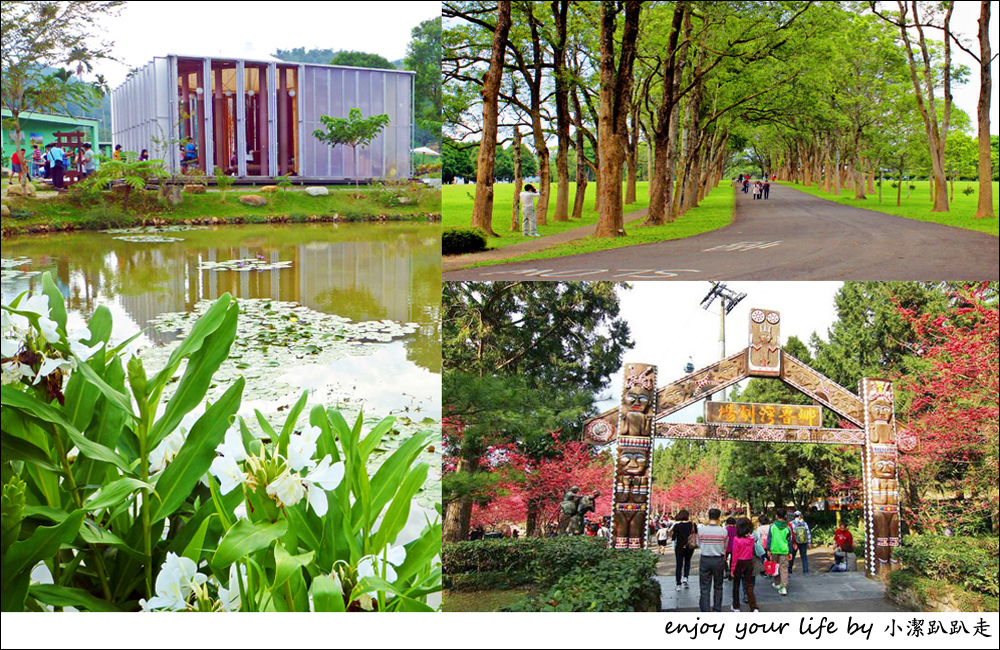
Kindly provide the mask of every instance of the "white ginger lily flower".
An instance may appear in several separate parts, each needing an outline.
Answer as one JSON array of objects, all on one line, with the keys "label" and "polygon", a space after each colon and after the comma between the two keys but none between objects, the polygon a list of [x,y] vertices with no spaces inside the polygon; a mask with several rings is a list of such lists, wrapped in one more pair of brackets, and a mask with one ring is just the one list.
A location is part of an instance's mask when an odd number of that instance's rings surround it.
[{"label": "white ginger lily flower", "polygon": [[305,468],[311,468],[316,466],[316,461],[312,459],[317,449],[317,442],[321,432],[320,427],[309,426],[300,434],[295,434],[290,437],[288,448],[288,463],[292,470],[296,471],[300,471]]},{"label": "white ginger lily flower", "polygon": [[43,357],[43,361],[38,372],[33,381],[33,385],[37,385],[43,378],[47,377],[53,373],[58,369],[65,367],[66,368],[71,368],[73,363],[60,359],[53,359]]},{"label": "white ginger lily flower", "polygon": [[0,340],[0,355],[4,358],[10,358],[16,356],[20,350],[21,346],[21,342],[17,340],[4,338]]},{"label": "white ginger lily flower", "polygon": [[223,456],[227,456],[236,462],[244,461],[247,457],[241,433],[239,427],[231,427],[225,434],[224,442],[219,445],[216,449],[217,453]]},{"label": "white ginger lily flower", "polygon": [[209,472],[219,480],[220,484],[220,490],[223,495],[229,494],[236,487],[245,483],[246,479],[246,473],[242,470],[233,457],[227,455],[217,456],[212,463]]},{"label": "white ginger lily flower", "polygon": [[[47,295],[43,294],[35,293],[24,299],[20,302],[17,308],[18,311],[36,314],[41,317],[48,319],[50,315],[49,299]],[[11,315],[11,318],[14,322],[14,326],[18,326],[20,322],[18,318],[26,320],[18,315]]]},{"label": "white ginger lily flower", "polygon": [[100,341],[93,346],[89,347],[83,344],[83,340],[92,338],[92,332],[87,328],[80,328],[69,334],[67,338],[71,352],[81,362],[86,362],[95,354],[104,347],[104,343]]},{"label": "white ginger lily flower", "polygon": [[162,566],[156,580],[155,589],[156,596],[148,601],[140,600],[140,604],[144,611],[163,610],[179,611],[187,608],[187,600],[193,592],[195,587],[203,584],[207,581],[207,577],[197,571],[197,565],[191,559],[178,556],[174,553],[168,553],[166,560]]},{"label": "white ginger lily flower", "polygon": [[186,430],[179,428],[168,436],[149,454],[150,470],[151,474],[156,475],[164,471],[171,461],[176,457],[184,443],[186,438]]},{"label": "white ginger lily flower", "polygon": [[[402,565],[406,558],[406,548],[401,546],[390,546],[386,554],[381,553],[363,557],[359,562],[357,569],[359,579],[367,577],[375,577],[384,578],[387,582],[392,583],[396,581],[397,575],[394,568]],[[374,597],[374,591],[367,594]]]},{"label": "white ginger lily flower", "polygon": [[39,330],[45,340],[49,343],[55,343],[61,340],[58,330],[58,326],[56,322],[44,316],[39,319]]},{"label": "white ginger lily flower", "polygon": [[240,580],[246,583],[247,574],[246,567],[242,566],[239,567],[239,577],[237,573],[237,563],[230,566],[229,589],[219,586],[218,591],[219,600],[225,612],[234,612],[239,611],[241,604],[240,588],[237,581]]},{"label": "white ginger lily flower", "polygon": [[313,471],[303,477],[295,472],[286,471],[267,487],[267,494],[276,498],[280,506],[294,506],[305,496],[309,504],[318,516],[323,517],[328,509],[328,505],[325,492],[335,489],[343,479],[345,472],[344,463],[332,463],[332,457],[328,454],[319,463]]}]

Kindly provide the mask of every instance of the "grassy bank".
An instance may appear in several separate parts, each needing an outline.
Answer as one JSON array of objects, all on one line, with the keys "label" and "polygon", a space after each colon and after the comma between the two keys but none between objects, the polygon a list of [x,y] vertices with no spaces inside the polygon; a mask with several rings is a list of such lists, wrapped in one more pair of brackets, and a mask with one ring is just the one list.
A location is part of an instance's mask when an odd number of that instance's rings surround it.
[{"label": "grassy bank", "polygon": [[[2,202],[11,209],[12,217],[3,217],[0,226],[5,234],[124,227],[149,224],[166,225],[181,223],[244,223],[397,220],[436,220],[440,218],[440,193],[425,190],[418,202],[408,205],[386,205],[374,189],[363,190],[359,199],[352,188],[329,188],[329,195],[314,197],[302,191],[267,193],[241,188],[228,191],[224,201],[221,193],[184,194],[182,203],[174,206],[158,202],[155,192],[132,192],[128,213],[122,209],[119,193],[105,193],[102,198],[87,201],[72,192],[66,194],[41,198],[8,197]],[[238,198],[250,195],[263,196],[268,204],[259,208],[245,205]]]},{"label": "grassy bank", "polygon": [[[500,237],[489,237],[488,249],[500,248],[525,241],[519,228],[513,233],[510,228],[512,207],[514,199],[514,185],[509,183],[499,183],[494,185],[493,231]],[[474,204],[475,185],[444,185],[443,190],[443,226],[469,227]],[[587,188],[587,195],[581,219],[571,219],[566,222],[554,222],[551,218],[555,203],[556,185],[552,185],[549,207],[548,224],[538,226],[538,232],[544,236],[552,235],[584,226],[596,224],[599,216],[595,208],[596,192],[596,184],[590,183]],[[637,202],[624,206],[625,214],[649,207],[648,182],[637,183]],[[570,210],[576,190],[576,183],[569,183]]]},{"label": "grassy bank", "polygon": [[[625,226],[626,237],[606,238],[588,237],[562,244],[555,245],[544,250],[511,258],[504,262],[515,262],[554,258],[685,238],[721,228],[732,222],[735,206],[735,193],[730,183],[723,183],[718,187],[713,189],[698,207],[689,211],[677,221],[659,226],[641,226],[641,220]],[[470,265],[470,267],[492,265],[492,261]]]},{"label": "grassy bank", "polygon": [[[910,181],[915,189],[909,190],[909,199],[907,184],[902,187],[901,206],[896,206],[897,188],[892,187],[893,180],[887,179],[883,181],[881,202],[879,202],[878,187],[874,193],[868,194],[866,200],[855,200],[853,190],[843,190],[840,196],[827,193],[815,185],[808,187],[788,182],[780,181],[780,185],[785,185],[817,197],[853,207],[876,211],[912,219],[942,224],[996,235],[1000,234],[1000,223],[997,218],[989,219],[975,219],[978,197],[978,183],[965,181],[955,182],[954,200],[950,202],[950,211],[946,213],[931,212],[933,204],[930,198],[930,181]],[[993,182],[994,208],[1000,195],[1000,183]],[[977,192],[967,195],[962,192],[969,186]]]}]

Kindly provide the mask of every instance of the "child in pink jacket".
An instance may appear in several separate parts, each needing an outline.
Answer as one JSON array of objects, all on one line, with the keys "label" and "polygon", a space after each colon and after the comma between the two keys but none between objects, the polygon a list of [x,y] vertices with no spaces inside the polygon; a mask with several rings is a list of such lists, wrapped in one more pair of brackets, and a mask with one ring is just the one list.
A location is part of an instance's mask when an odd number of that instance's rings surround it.
[{"label": "child in pink jacket", "polygon": [[757,605],[754,592],[754,549],[753,526],[747,518],[742,517],[737,520],[736,527],[736,534],[731,543],[731,574],[734,578],[733,585],[733,599],[732,612],[740,612],[740,594],[745,584],[747,603],[753,612],[759,611]]}]

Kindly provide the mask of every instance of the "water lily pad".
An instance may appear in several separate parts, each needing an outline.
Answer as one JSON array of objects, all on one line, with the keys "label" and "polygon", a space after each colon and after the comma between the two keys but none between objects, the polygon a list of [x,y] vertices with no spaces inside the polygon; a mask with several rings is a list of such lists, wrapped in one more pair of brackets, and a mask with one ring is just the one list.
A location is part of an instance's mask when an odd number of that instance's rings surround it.
[{"label": "water lily pad", "polygon": [[256,271],[260,272],[274,270],[289,268],[292,266],[292,261],[287,261],[271,262],[261,258],[246,258],[248,259],[233,260],[222,262],[203,262],[198,266],[199,270],[216,271],[225,271],[229,270],[239,272],[247,272]]},{"label": "water lily pad", "polygon": [[155,234],[185,232],[203,230],[209,230],[210,228],[206,226],[180,225],[173,225],[171,226],[150,226],[122,229],[113,229],[102,231],[107,234],[122,235],[132,235]]},{"label": "water lily pad", "polygon": [[24,270],[21,268],[31,263],[32,259],[22,257],[10,259],[4,258],[0,260],[0,281],[5,282],[13,282],[17,280],[26,279],[39,275],[41,271],[30,271]]},{"label": "water lily pad", "polygon": [[122,236],[114,237],[114,239],[131,243],[175,243],[185,241],[181,238],[166,237],[155,235],[131,235],[127,236]]}]

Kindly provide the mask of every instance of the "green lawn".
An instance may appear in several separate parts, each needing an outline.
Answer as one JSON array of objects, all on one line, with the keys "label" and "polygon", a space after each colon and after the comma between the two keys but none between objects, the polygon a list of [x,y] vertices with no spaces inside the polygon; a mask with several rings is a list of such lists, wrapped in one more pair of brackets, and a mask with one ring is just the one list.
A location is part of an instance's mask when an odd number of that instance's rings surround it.
[{"label": "green lawn", "polygon": [[[195,219],[216,218],[224,221],[265,222],[270,217],[287,217],[289,221],[309,221],[313,216],[330,217],[337,215],[346,219],[360,219],[383,217],[398,219],[427,219],[429,214],[440,215],[440,194],[432,191],[425,192],[417,205],[387,206],[378,201],[374,191],[362,191],[362,196],[356,199],[354,188],[331,187],[329,196],[313,197],[301,192],[281,192],[261,194],[244,187],[229,190],[224,203],[220,193],[184,194],[183,202],[176,206],[161,205],[156,200],[156,192],[133,193],[129,213],[123,213],[119,195],[110,203],[110,195],[105,194],[105,199],[83,204],[73,193],[41,200],[14,198],[3,200],[11,209],[19,211],[18,219],[4,218],[1,226],[6,230],[22,231],[41,224],[56,228],[72,224],[76,228],[93,229],[131,225],[150,218],[173,222]],[[267,199],[268,206],[252,207],[239,203],[239,196],[259,194]]]},{"label": "green lawn", "polygon": [[443,595],[443,611],[450,612],[497,612],[504,607],[509,606],[522,599],[536,594],[538,590],[531,588],[518,588],[516,589],[464,592],[445,591]]},{"label": "green lawn", "polygon": [[[529,253],[506,260],[504,262],[516,262],[568,256],[689,237],[723,227],[732,222],[735,205],[735,192],[731,183],[723,182],[718,187],[713,189],[701,204],[676,221],[660,226],[641,226],[641,220],[625,226],[627,236],[615,238],[604,238],[588,237],[563,244],[558,244],[539,252]],[[639,194],[645,198],[648,191],[647,183],[639,183]],[[470,265],[471,267],[489,265],[489,261]],[[446,206],[448,200],[446,192],[445,197]],[[448,220],[446,211],[445,222]]]},{"label": "green lawn", "polygon": [[[514,185],[509,183],[496,183],[494,187],[493,229],[499,237],[489,238],[488,249],[499,248],[526,241],[519,228],[515,233],[510,230],[512,204],[514,199]],[[444,185],[443,190],[443,227],[469,227],[474,204],[475,185]],[[590,183],[587,187],[587,194],[581,219],[571,219],[566,222],[555,222],[551,220],[556,194],[556,185],[552,184],[549,208],[549,221],[547,225],[539,225],[538,230],[541,235],[546,236],[597,223],[598,214],[594,207],[596,195],[596,184]],[[624,206],[625,214],[649,207],[648,182],[637,183],[637,202]],[[569,202],[571,211],[576,189],[576,183],[569,183]]]},{"label": "green lawn", "polygon": [[[878,189],[864,201],[854,200],[854,190],[843,190],[840,196],[826,193],[816,186],[806,187],[788,182],[780,181],[779,183],[818,197],[845,205],[881,212],[912,219],[937,223],[996,235],[1000,234],[998,218],[988,219],[974,219],[978,198],[978,182],[959,181],[955,183],[954,199],[950,204],[950,211],[946,213],[932,212],[929,181],[910,181],[915,187],[907,198],[907,186],[903,186],[901,206],[896,207],[896,196],[897,188],[891,187],[894,181],[887,179],[883,181],[881,204],[878,198]],[[1000,183],[993,182],[994,208],[1000,195]],[[977,192],[967,196],[961,192],[969,186]]]}]

